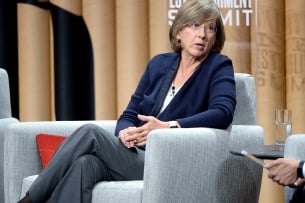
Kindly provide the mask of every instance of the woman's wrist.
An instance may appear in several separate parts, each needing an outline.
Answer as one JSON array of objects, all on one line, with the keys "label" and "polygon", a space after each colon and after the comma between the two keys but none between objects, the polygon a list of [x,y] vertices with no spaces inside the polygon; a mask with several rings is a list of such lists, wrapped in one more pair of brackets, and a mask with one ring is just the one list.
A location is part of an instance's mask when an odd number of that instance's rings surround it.
[{"label": "woman's wrist", "polygon": [[169,121],[169,128],[178,128],[178,124],[177,121]]}]

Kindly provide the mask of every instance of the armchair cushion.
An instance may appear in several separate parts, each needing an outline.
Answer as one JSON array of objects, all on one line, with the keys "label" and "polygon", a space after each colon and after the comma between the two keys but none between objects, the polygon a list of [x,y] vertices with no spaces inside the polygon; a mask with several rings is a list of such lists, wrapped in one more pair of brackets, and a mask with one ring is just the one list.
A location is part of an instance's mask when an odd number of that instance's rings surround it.
[{"label": "armchair cushion", "polygon": [[[113,203],[124,203],[128,202],[137,203],[141,203],[142,201],[143,185],[143,181],[113,181],[109,182],[105,181],[103,182],[99,182],[94,188],[92,192],[93,192],[92,199],[92,203],[110,202]],[[28,190],[31,185],[38,176],[39,175],[32,175],[34,176],[29,176],[23,179],[21,196],[23,196]],[[130,201],[125,201],[128,200]]]}]

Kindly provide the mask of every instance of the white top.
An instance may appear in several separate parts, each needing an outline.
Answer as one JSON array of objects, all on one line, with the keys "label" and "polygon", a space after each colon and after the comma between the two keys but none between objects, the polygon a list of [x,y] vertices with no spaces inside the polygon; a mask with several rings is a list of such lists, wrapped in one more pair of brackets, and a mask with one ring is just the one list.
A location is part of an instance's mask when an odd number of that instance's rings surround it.
[{"label": "white top", "polygon": [[171,85],[169,89],[166,97],[164,101],[161,109],[158,115],[160,115],[165,109],[174,97],[178,92],[180,90],[181,86],[180,87],[176,89],[175,87],[174,90],[172,89],[174,86],[175,85]]}]

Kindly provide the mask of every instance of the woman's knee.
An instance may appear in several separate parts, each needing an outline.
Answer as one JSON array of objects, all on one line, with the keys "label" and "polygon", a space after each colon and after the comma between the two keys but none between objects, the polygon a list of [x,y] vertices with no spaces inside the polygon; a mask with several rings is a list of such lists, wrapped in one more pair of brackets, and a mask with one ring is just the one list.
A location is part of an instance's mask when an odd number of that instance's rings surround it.
[{"label": "woman's knee", "polygon": [[74,167],[79,169],[83,172],[84,172],[82,176],[86,176],[86,179],[90,178],[93,182],[103,179],[104,180],[109,180],[110,177],[108,173],[107,169],[104,164],[99,158],[92,154],[85,154],[77,159],[74,164]]},{"label": "woman's knee", "polygon": [[[97,125],[92,123],[88,123],[86,124],[85,124],[81,126],[76,130],[72,134],[70,137],[76,137],[88,139],[91,136],[96,136],[96,131],[100,130],[100,127]],[[74,139],[76,138],[71,138]]]},{"label": "woman's knee", "polygon": [[79,127],[79,130],[90,131],[94,131],[100,128],[97,124],[91,123],[87,123]]}]

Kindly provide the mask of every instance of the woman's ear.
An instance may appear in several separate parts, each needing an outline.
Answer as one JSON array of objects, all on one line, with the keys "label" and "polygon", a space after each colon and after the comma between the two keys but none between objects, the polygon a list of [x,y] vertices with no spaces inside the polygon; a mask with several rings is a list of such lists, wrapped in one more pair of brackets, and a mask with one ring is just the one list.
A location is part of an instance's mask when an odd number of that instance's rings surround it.
[{"label": "woman's ear", "polygon": [[181,41],[180,32],[177,32],[175,39],[176,37],[176,41]]}]

